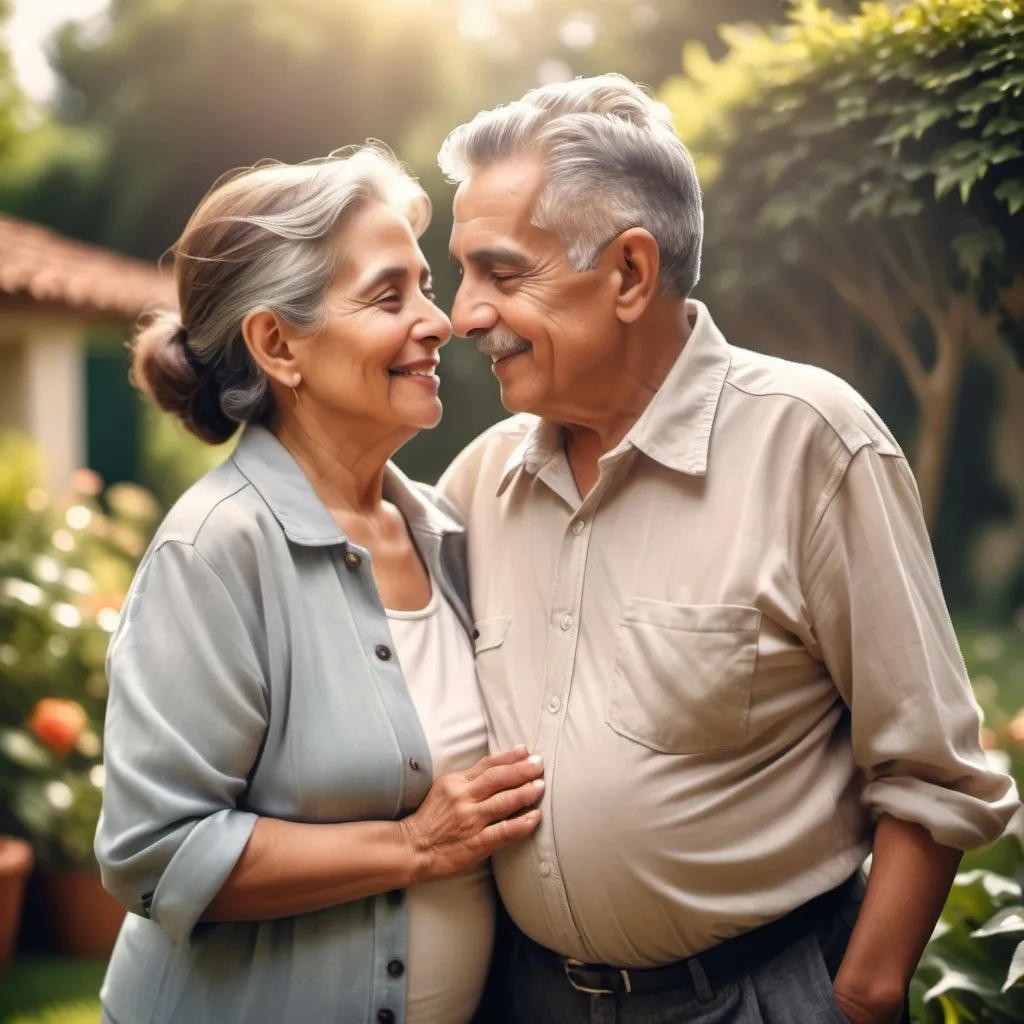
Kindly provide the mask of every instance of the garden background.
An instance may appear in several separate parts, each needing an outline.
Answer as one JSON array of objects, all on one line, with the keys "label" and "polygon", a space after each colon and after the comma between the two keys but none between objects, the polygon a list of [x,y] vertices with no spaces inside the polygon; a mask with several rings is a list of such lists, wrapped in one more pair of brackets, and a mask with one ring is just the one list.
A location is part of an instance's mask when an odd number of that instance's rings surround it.
[{"label": "garden background", "polygon": [[[1023,0],[923,0],[871,4],[729,0],[128,0],[90,1],[90,17],[61,27],[47,43],[57,89],[44,100],[25,95],[5,53],[0,53],[0,213],[152,264],[173,243],[193,206],[223,172],[269,156],[297,162],[370,137],[382,139],[418,174],[434,201],[435,218],[423,241],[442,305],[450,305],[457,281],[447,255],[451,191],[435,166],[436,149],[450,127],[539,83],[615,70],[649,85],[670,108],[698,163],[707,203],[706,269],[698,290],[733,343],[827,366],[859,388],[890,424],[915,466],[943,583],[985,722],[984,742],[993,761],[1024,779],[1024,25]],[[144,407],[127,383],[126,322],[95,321],[83,349],[82,471],[48,491],[40,446],[14,430],[0,431],[0,832],[25,837],[35,850],[14,965],[0,980],[0,1021],[96,1021],[102,958],[68,958],[66,951],[102,952],[100,912],[87,909],[86,937],[72,937],[60,911],[73,909],[92,876],[91,838],[102,790],[103,653],[134,567],[162,510],[226,452],[205,448]],[[969,858],[913,988],[915,1017],[936,1022],[1024,1019],[1023,824],[993,848]],[[442,354],[444,423],[410,443],[397,459],[413,476],[434,480],[459,448],[502,414],[493,377],[472,346],[455,340]],[[48,0],[0,0],[2,19]]]}]

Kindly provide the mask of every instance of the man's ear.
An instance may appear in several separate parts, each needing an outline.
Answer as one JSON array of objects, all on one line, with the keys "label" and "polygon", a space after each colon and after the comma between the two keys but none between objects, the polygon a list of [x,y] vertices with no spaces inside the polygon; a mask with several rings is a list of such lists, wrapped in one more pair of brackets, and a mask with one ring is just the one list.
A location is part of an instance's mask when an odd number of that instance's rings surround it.
[{"label": "man's ear", "polygon": [[286,326],[275,314],[267,310],[252,312],[244,320],[241,328],[243,337],[253,359],[270,379],[287,388],[295,387],[295,379],[299,374]]},{"label": "man's ear", "polygon": [[605,257],[612,259],[620,278],[618,293],[616,297],[616,314],[622,323],[633,323],[641,316],[658,293],[658,278],[660,266],[660,255],[657,242],[647,230],[638,227],[628,229],[618,236],[605,251]]}]

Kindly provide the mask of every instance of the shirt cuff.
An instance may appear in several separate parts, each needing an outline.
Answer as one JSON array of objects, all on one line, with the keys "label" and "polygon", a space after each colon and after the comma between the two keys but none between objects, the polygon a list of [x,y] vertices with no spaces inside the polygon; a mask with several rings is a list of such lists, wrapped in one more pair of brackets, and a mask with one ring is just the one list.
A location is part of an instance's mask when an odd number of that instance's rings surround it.
[{"label": "shirt cuff", "polygon": [[154,892],[149,916],[158,923],[177,945],[189,946],[199,920],[230,874],[248,842],[258,818],[257,814],[224,808],[200,820],[189,833],[168,864]]},{"label": "shirt cuff", "polygon": [[988,781],[990,793],[978,796],[909,776],[893,776],[876,779],[863,788],[861,803],[870,810],[875,818],[888,814],[898,819],[918,824],[925,828],[937,843],[963,851],[979,848],[998,839],[1020,805],[1014,781],[1006,776],[992,775]]}]

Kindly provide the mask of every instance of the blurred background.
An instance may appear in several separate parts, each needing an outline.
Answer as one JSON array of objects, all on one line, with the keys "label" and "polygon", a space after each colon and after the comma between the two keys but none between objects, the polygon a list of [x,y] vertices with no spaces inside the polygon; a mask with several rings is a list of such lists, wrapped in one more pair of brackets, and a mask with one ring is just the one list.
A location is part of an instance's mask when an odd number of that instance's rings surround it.
[{"label": "blurred background", "polygon": [[[449,308],[457,280],[447,256],[452,190],[436,168],[436,150],[451,127],[538,84],[614,70],[645,83],[667,104],[702,173],[707,219],[704,277],[697,291],[733,343],[828,367],[858,387],[894,430],[915,468],[943,582],[985,721],[984,742],[995,764],[1021,775],[1024,758],[1024,21],[1021,0],[909,0],[900,4],[751,0],[21,0],[0,0],[0,832],[27,842],[29,852],[0,840],[0,962],[15,960],[0,988],[0,1020],[96,1020],[95,992],[118,915],[98,895],[90,847],[102,786],[103,653],[132,574],[157,519],[185,488],[227,453],[205,447],[144,406],[128,383],[124,343],[139,312],[169,294],[156,265],[210,185],[223,173],[265,157],[298,162],[371,137],[384,140],[415,171],[434,201],[434,220],[423,240],[442,306]],[[915,1015],[922,1020],[1024,1020],[1018,978],[1024,974],[1020,839],[1012,837],[969,863],[915,986]],[[455,340],[443,352],[444,422],[403,449],[397,460],[414,476],[433,481],[466,442],[503,414],[490,368],[470,344]]]}]

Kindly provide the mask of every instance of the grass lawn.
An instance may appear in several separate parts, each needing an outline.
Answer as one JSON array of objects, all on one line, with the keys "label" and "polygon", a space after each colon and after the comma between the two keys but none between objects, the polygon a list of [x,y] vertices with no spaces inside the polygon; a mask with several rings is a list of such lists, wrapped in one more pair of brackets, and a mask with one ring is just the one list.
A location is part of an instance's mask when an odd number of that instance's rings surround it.
[{"label": "grass lawn", "polygon": [[106,967],[106,962],[37,955],[20,957],[0,982],[0,1024],[100,1024],[100,1009],[98,994]]}]

